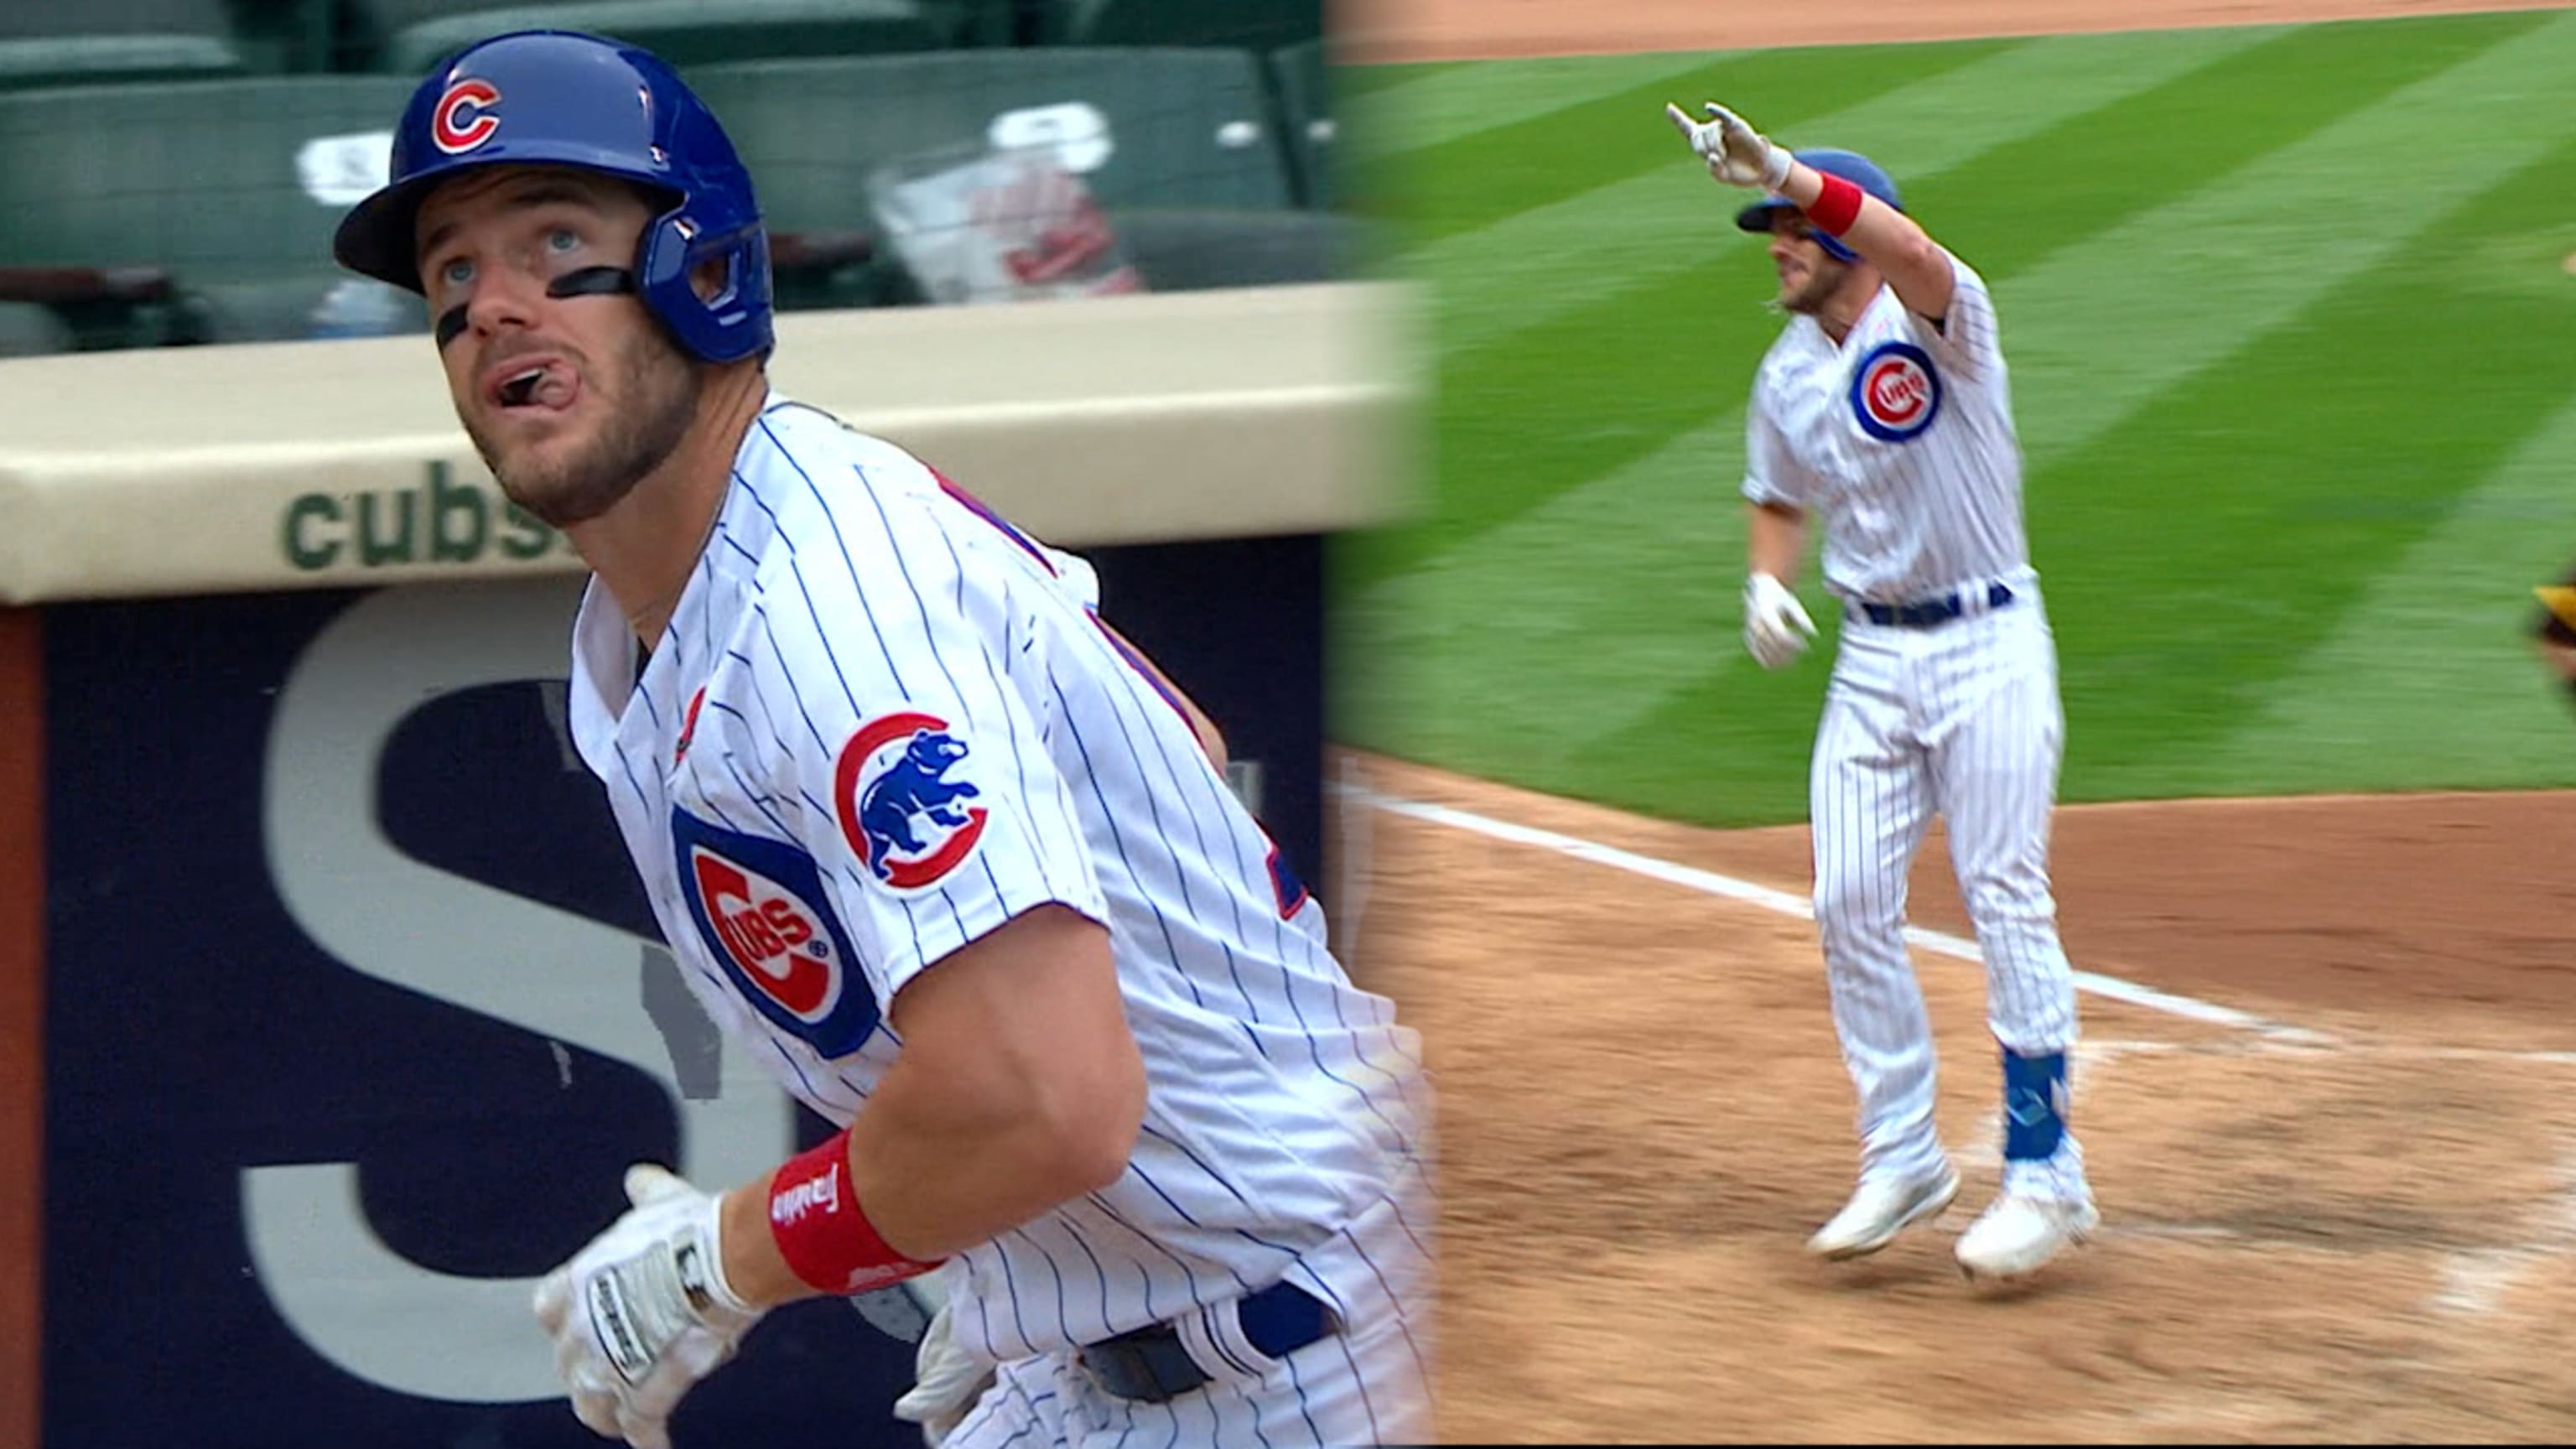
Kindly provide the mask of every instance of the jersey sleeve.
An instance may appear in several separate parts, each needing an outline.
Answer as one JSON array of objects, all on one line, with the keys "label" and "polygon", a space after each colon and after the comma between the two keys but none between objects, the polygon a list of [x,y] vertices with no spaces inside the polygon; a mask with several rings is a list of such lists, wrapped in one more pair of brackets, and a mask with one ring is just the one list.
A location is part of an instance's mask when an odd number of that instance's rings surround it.
[{"label": "jersey sleeve", "polygon": [[1954,288],[1948,314],[1939,324],[1909,311],[1908,320],[1918,338],[1942,364],[1965,377],[1980,378],[1992,375],[1994,363],[2000,356],[1998,325],[1991,292],[1981,275],[1955,256],[1949,257],[1954,274]]},{"label": "jersey sleeve", "polygon": [[1099,585],[1096,571],[1088,560],[1077,554],[1033,540],[1033,544],[1053,569],[1058,584],[1078,603],[1087,610],[1097,610],[1100,605]]},{"label": "jersey sleeve", "polygon": [[800,527],[786,565],[763,590],[755,649],[809,721],[777,788],[795,792],[803,846],[812,853],[882,1010],[920,972],[1034,907],[1055,902],[1106,924],[1109,910],[1089,861],[1071,788],[1048,749],[1053,712],[1020,682],[1048,646],[1038,620],[1063,603],[1038,596],[1064,585],[1012,554],[963,536],[905,489],[864,484],[816,493],[821,506]]},{"label": "jersey sleeve", "polygon": [[1790,452],[1785,438],[1763,404],[1761,394],[1762,384],[1758,381],[1753,404],[1746,413],[1746,467],[1741,489],[1744,498],[1756,504],[1777,504],[1802,508],[1808,506],[1802,484],[1803,472]]}]

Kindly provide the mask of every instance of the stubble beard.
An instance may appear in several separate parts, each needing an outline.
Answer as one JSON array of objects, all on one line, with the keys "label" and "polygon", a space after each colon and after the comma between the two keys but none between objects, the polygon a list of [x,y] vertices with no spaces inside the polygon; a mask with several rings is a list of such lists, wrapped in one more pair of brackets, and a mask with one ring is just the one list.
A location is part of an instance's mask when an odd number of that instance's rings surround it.
[{"label": "stubble beard", "polygon": [[1828,260],[1811,267],[1803,281],[1793,289],[1785,290],[1779,300],[1779,308],[1792,314],[1813,316],[1819,314],[1839,289],[1843,278],[1843,267]]},{"label": "stubble beard", "polygon": [[469,422],[466,431],[506,496],[528,513],[557,530],[589,521],[608,512],[675,452],[694,423],[704,381],[698,368],[664,339],[648,336],[624,351],[603,420],[592,437],[573,450],[542,462],[525,449],[518,458],[505,461],[493,440]]}]

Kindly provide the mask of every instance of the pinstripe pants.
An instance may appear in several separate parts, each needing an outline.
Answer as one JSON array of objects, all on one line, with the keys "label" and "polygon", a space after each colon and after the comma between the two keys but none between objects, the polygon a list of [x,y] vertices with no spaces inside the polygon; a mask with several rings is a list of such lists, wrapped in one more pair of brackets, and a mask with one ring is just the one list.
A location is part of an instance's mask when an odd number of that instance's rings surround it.
[{"label": "pinstripe pants", "polygon": [[1193,1353],[1217,1379],[1161,1405],[1121,1399],[1105,1393],[1069,1355],[1050,1355],[1001,1364],[996,1383],[945,1441],[942,1449],[1111,1449],[1164,1449],[1177,1444],[1221,1449],[1312,1449],[1436,1443],[1432,1379],[1436,1369],[1433,1233],[1437,1210],[1417,1173],[1408,1172],[1379,1207],[1364,1213],[1324,1248],[1308,1255],[1289,1276],[1338,1307],[1345,1329],[1276,1360],[1238,1343],[1232,1363],[1215,1353]]},{"label": "pinstripe pants", "polygon": [[[1909,870],[1935,811],[1945,821],[1953,865],[1986,967],[1989,1030],[2004,1048],[2026,1056],[2069,1051],[2079,1034],[2072,973],[2057,934],[2046,856],[2064,733],[2054,641],[2035,587],[2008,606],[1927,629],[1885,627],[1847,618],[1818,731],[1811,776],[1815,909],[1837,1034],[1857,1093],[1863,1174],[1917,1177],[1936,1171],[1944,1153],[1934,1119],[1935,1053],[1925,1002],[1903,939]],[[2070,1129],[2047,1160],[2005,1162],[2005,1190],[2053,1198],[2085,1194],[2081,1151]]]}]

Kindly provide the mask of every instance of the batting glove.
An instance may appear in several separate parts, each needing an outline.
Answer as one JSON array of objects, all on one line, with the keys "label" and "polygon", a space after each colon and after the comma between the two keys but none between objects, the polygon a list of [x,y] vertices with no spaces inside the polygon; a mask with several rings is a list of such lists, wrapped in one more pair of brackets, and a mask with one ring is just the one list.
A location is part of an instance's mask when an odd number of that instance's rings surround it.
[{"label": "batting glove", "polygon": [[950,1305],[943,1299],[918,1344],[916,1354],[916,1386],[896,1401],[892,1411],[896,1417],[920,1426],[927,1449],[940,1449],[946,1436],[954,1431],[997,1378],[992,1366],[966,1352],[953,1337]]},{"label": "batting glove", "polygon": [[1766,669],[1778,670],[1801,654],[1815,634],[1815,626],[1795,595],[1774,576],[1757,571],[1749,576],[1745,588],[1745,641],[1749,652]]},{"label": "batting glove", "polygon": [[1712,176],[1724,183],[1778,192],[1785,186],[1794,160],[1788,151],[1773,143],[1743,119],[1714,101],[1703,104],[1710,119],[1704,122],[1694,121],[1687,113],[1668,102],[1666,115],[1689,142],[1694,152],[1706,161]]},{"label": "batting glove", "polygon": [[640,1164],[628,1168],[624,1186],[633,1208],[539,1285],[533,1301],[538,1322],[554,1340],[556,1363],[580,1422],[602,1436],[622,1438],[635,1449],[670,1449],[667,1419],[690,1388],[732,1357],[742,1338],[763,1314],[734,1293],[723,1274],[718,1200],[656,1165]]}]

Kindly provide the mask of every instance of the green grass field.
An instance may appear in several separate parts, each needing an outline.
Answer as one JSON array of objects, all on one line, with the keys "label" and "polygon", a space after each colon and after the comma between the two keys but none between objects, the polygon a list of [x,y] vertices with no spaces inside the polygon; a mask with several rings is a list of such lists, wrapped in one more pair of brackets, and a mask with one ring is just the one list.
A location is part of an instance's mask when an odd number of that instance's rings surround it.
[{"label": "green grass field", "polygon": [[1397,235],[1396,272],[1431,288],[1438,388],[1420,520],[1336,549],[1336,740],[1467,773],[1679,819],[1730,826],[1804,819],[1807,756],[1832,650],[1832,611],[1810,563],[1799,589],[1826,634],[1795,668],[1766,675],[1740,646],[1742,412],[1755,366],[1779,327],[1762,245],[1730,225],[1744,194],[1709,182],[1659,112],[1721,98],[1785,144],[1863,149],[1897,177],[1912,213],[1992,283],[2014,381],[2032,545],[2058,641],[2070,733],[2062,799],[2576,785],[2576,718],[2526,650],[2532,592],[2576,558],[2576,216],[2576,11],[1897,46],[1356,68],[1343,72],[1354,185]]}]

